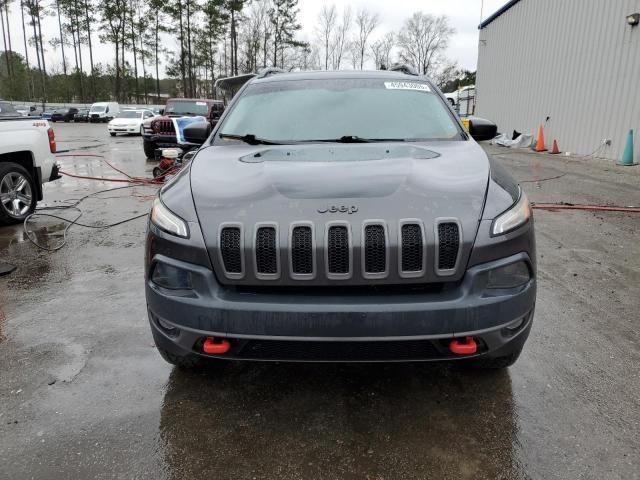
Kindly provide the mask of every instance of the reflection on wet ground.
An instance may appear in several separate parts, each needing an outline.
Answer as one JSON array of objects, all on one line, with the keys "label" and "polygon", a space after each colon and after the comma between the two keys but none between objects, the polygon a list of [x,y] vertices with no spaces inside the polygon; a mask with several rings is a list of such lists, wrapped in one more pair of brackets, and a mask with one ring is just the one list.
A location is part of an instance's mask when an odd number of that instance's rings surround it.
[{"label": "reflection on wet ground", "polygon": [[204,472],[216,478],[301,478],[390,478],[413,479],[436,478],[523,478],[522,466],[518,463],[517,422],[509,373],[505,371],[484,374],[451,367],[420,364],[354,366],[223,363],[201,374],[185,373],[175,369],[170,376],[162,408],[160,426],[166,465],[173,478],[199,478]]},{"label": "reflection on wet ground", "polygon": [[61,240],[66,224],[62,222],[54,221],[57,223],[39,224],[35,224],[31,222],[28,229],[28,235],[21,224],[15,226],[0,228],[0,250],[8,249],[15,243],[19,243],[29,241],[29,236],[41,244],[51,248]]}]

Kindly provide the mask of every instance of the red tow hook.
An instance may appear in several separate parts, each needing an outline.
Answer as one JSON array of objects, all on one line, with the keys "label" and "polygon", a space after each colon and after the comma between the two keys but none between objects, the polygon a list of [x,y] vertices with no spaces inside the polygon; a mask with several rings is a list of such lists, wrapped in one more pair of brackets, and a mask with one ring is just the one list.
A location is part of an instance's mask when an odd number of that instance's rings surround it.
[{"label": "red tow hook", "polygon": [[467,337],[464,339],[464,343],[459,340],[461,339],[453,339],[450,343],[450,349],[452,353],[460,355],[468,355],[476,353],[477,349],[477,345],[473,337]]},{"label": "red tow hook", "polygon": [[217,355],[226,353],[230,348],[231,346],[229,341],[224,339],[217,339],[213,337],[207,337],[203,344],[203,351],[208,354]]}]

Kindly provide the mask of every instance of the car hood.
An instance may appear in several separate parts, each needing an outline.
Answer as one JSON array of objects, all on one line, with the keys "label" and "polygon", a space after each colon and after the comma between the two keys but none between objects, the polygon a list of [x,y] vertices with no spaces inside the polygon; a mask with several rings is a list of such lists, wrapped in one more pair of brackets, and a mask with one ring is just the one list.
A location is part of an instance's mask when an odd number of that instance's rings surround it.
[{"label": "car hood", "polygon": [[[258,223],[271,222],[284,232],[295,222],[310,222],[321,233],[329,222],[345,221],[357,231],[369,220],[384,221],[392,232],[405,219],[417,220],[424,224],[427,242],[435,243],[434,225],[443,219],[453,219],[460,224],[463,243],[461,265],[465,264],[474,241],[484,204],[490,171],[487,155],[474,141],[444,141],[416,144],[392,143],[378,144],[322,144],[287,146],[213,146],[202,149],[191,164],[191,184],[194,203],[206,244],[213,258],[216,252],[217,239],[222,223],[235,223],[245,226],[245,241],[251,242],[252,231]],[[463,271],[454,277],[460,278]]]}]

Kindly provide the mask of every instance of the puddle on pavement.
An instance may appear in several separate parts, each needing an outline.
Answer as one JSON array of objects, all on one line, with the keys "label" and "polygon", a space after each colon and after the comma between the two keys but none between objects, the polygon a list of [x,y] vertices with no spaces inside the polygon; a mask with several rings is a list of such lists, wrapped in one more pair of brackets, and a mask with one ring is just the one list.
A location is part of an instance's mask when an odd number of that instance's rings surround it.
[{"label": "puddle on pavement", "polygon": [[[66,224],[62,222],[48,224],[40,223],[31,223],[29,227],[29,231],[32,238],[40,244],[49,248],[53,247],[61,241],[63,236],[63,232]],[[29,241],[22,224],[18,225],[0,228],[0,258],[2,255],[2,250],[9,248],[13,244],[25,242]]]}]

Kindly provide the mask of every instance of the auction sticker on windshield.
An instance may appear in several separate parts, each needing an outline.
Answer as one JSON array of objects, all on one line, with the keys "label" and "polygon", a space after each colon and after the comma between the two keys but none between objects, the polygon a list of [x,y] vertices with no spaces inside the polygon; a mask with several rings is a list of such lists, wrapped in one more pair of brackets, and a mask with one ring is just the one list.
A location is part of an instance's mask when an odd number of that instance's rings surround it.
[{"label": "auction sticker on windshield", "polygon": [[431,90],[427,84],[410,82],[397,81],[399,82],[384,82],[385,88],[388,89],[412,90],[416,90],[428,92],[431,92]]}]

